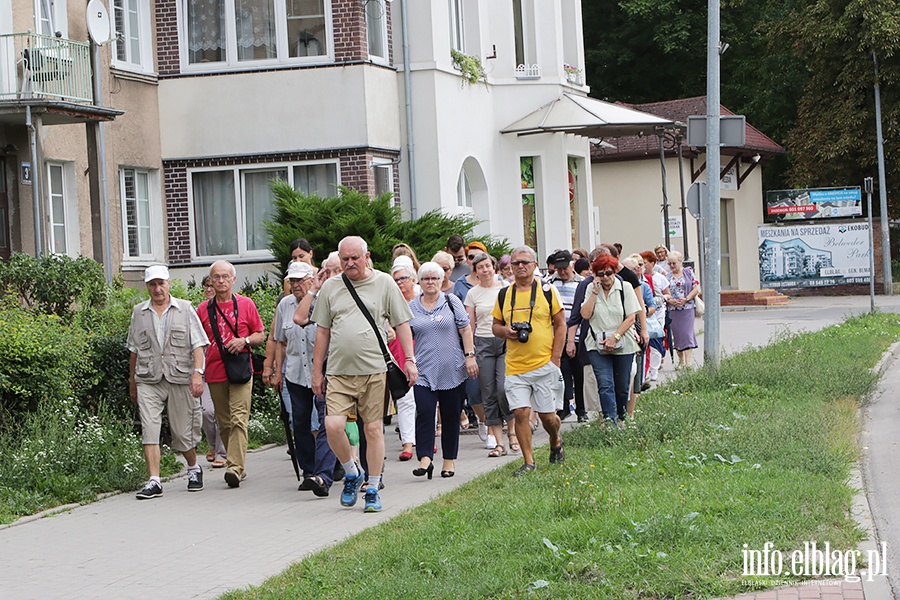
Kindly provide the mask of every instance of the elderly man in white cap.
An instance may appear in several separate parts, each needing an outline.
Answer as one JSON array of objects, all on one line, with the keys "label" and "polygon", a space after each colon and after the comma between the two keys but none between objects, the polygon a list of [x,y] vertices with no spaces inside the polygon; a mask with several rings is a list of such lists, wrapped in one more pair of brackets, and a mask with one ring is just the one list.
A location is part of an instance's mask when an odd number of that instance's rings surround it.
[{"label": "elderly man in white cap", "polygon": [[171,447],[183,455],[188,465],[188,492],[203,490],[202,470],[197,463],[196,447],[201,438],[202,414],[199,399],[202,394],[205,352],[208,341],[199,318],[188,301],[174,298],[170,294],[169,272],[166,266],[156,265],[145,269],[144,280],[151,299],[134,306],[126,344],[130,352],[130,398],[138,406],[141,420],[143,449],[150,477],[146,487],[136,494],[137,499],[150,499],[162,496],[163,492],[160,480],[160,450],[159,445],[162,411],[167,411],[171,436]]},{"label": "elderly man in white cap", "polygon": [[[279,390],[285,384],[290,395],[296,459],[304,478],[298,489],[302,491],[311,491],[318,497],[328,496],[333,480],[336,459],[329,445],[325,428],[325,398],[314,396],[312,389],[312,368],[317,325],[310,320],[317,289],[311,288],[316,283],[314,267],[302,262],[291,262],[288,267],[286,278],[290,284],[291,293],[280,301],[276,312],[274,337],[277,344],[272,385]],[[309,426],[313,409],[317,411],[319,426],[317,437],[313,436]]]}]

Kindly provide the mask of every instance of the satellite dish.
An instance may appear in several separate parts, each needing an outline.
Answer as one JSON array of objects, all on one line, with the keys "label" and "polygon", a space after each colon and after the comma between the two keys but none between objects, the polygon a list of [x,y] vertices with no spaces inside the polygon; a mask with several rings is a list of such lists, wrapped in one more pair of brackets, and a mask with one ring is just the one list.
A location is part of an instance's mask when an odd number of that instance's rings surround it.
[{"label": "satellite dish", "polygon": [[108,11],[101,0],[89,0],[87,7],[87,27],[89,35],[92,41],[99,45],[103,45],[112,40],[110,19]]}]

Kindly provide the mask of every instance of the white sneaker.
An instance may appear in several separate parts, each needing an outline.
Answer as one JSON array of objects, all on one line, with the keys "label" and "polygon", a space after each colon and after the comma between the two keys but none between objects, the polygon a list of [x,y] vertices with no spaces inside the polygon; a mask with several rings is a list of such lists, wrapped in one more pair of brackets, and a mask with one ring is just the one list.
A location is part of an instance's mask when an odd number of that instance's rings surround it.
[{"label": "white sneaker", "polygon": [[488,428],[486,424],[479,422],[478,429],[478,434],[481,441],[486,442],[488,439]]},{"label": "white sneaker", "polygon": [[486,438],[486,449],[491,450],[497,447],[497,442],[495,436],[491,435],[487,435]]}]

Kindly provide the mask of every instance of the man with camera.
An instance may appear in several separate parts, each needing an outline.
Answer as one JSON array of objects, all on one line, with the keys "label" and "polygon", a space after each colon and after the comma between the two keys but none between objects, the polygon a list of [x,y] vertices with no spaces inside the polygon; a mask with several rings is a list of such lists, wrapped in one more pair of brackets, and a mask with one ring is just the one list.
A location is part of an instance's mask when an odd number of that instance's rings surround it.
[{"label": "man with camera", "polygon": [[527,475],[536,469],[533,453],[531,428],[529,423],[533,396],[534,408],[550,438],[550,463],[563,463],[564,455],[560,433],[560,420],[556,410],[561,409],[564,389],[560,363],[566,336],[565,314],[556,288],[535,278],[537,259],[535,252],[529,246],[519,246],[512,253],[510,258],[516,282],[501,291],[492,313],[493,319],[492,329],[494,336],[507,340],[505,389],[510,409],[515,415],[516,433],[523,453],[524,463],[513,476]]}]

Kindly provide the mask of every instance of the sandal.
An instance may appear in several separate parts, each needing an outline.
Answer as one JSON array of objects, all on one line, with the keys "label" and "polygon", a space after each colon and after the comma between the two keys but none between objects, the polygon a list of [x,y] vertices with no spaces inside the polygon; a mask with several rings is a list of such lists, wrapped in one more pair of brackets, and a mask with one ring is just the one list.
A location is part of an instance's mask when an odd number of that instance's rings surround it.
[{"label": "sandal", "polygon": [[212,462],[211,467],[215,469],[216,468],[223,468],[227,465],[227,461],[224,459],[217,459]]},{"label": "sandal", "polygon": [[[514,434],[509,435],[510,451],[515,452],[520,452],[521,448],[517,440],[517,436]],[[513,441],[514,438],[517,441]]]},{"label": "sandal", "polygon": [[488,453],[488,457],[500,457],[505,456],[508,454],[506,450],[503,445],[498,444],[497,446]]},{"label": "sandal", "polygon": [[470,426],[470,422],[468,416],[464,412],[460,420],[460,429],[463,430],[467,430]]}]

